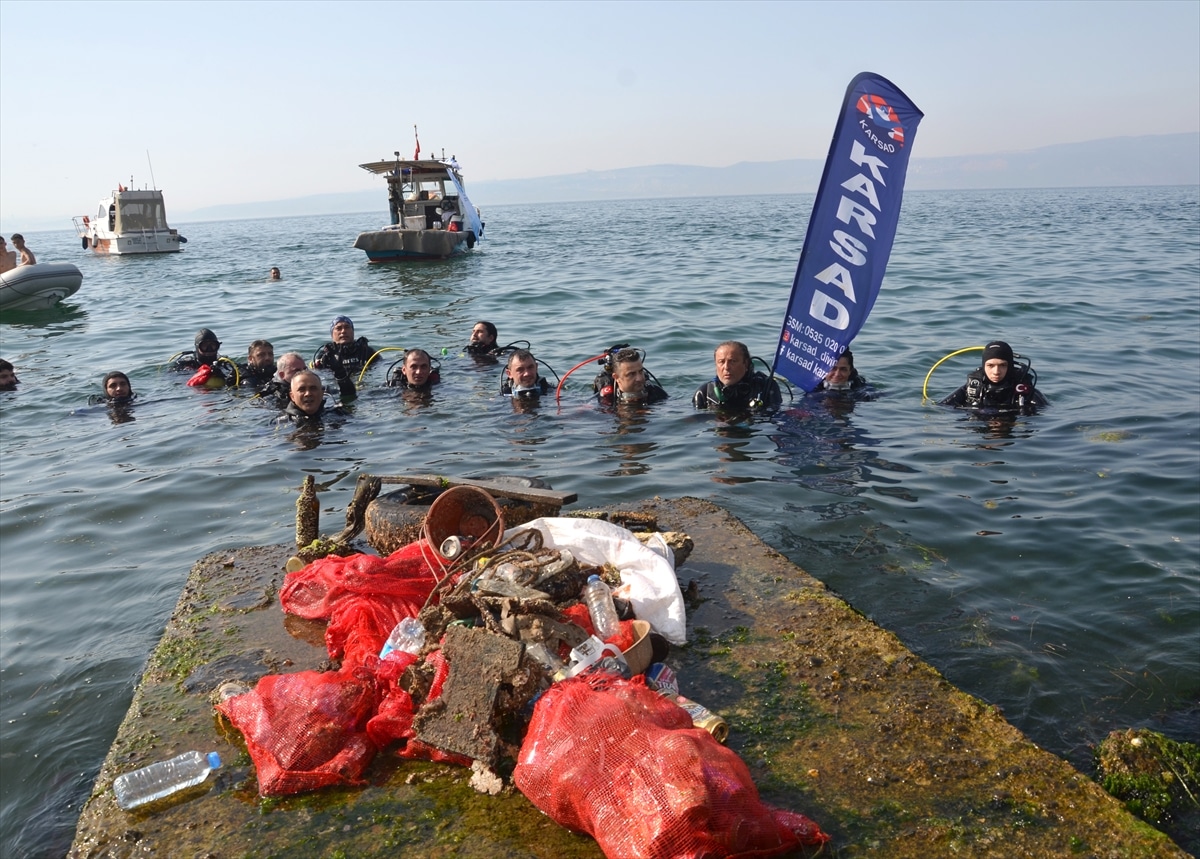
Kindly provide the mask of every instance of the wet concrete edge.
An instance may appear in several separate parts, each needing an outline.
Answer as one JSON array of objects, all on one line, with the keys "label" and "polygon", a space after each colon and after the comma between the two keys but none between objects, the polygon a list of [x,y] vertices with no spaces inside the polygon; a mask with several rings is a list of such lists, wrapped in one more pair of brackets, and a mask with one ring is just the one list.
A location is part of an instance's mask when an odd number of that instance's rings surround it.
[{"label": "wet concrete edge", "polygon": [[[653,499],[630,508],[655,514],[660,530],[685,531],[696,547],[677,573],[689,594],[688,643],[670,654],[684,694],[726,717],[732,729],[728,744],[747,762],[765,802],[806,814],[834,837],[824,855],[890,857],[1183,857],[1188,855],[1161,833],[1126,812],[1121,804],[1065,761],[1034,746],[993,708],[955,688],[901,644],[764,543],[727,511],[701,499]],[[213,717],[211,694],[221,682],[320,667],[325,657],[321,626],[284,617],[276,598],[290,546],[242,548],[207,556],[195,565],[80,817],[70,857],[173,855],[224,857],[429,856],[599,857],[595,841],[559,828],[510,787],[494,798],[472,790],[469,770],[401,760],[385,750],[370,766],[366,786],[333,789],[277,800],[258,798],[252,766],[236,731],[229,732]],[[119,810],[110,791],[115,775],[192,748],[220,751],[229,765],[182,801],[132,814]]]}]

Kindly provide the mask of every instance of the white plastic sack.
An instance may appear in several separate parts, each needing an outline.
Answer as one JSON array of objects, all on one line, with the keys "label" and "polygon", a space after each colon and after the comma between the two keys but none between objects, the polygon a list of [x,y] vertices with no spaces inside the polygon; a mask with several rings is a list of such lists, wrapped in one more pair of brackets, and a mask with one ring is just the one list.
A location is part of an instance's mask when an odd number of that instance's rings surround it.
[{"label": "white plastic sack", "polygon": [[622,585],[614,590],[614,595],[629,600],[637,617],[650,623],[653,629],[674,644],[686,643],[686,616],[684,602],[673,564],[638,540],[633,533],[622,527],[600,520],[564,517],[547,517],[507,530],[505,539],[520,531],[534,528],[542,533],[546,548],[567,548],[581,564],[596,565],[610,564],[620,571]]}]

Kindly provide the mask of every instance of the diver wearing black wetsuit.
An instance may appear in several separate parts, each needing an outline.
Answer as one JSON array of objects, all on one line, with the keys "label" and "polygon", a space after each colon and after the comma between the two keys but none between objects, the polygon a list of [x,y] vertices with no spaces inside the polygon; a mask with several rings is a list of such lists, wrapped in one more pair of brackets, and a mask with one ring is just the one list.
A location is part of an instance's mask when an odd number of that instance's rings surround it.
[{"label": "diver wearing black wetsuit", "polygon": [[869,384],[866,378],[861,375],[855,366],[852,352],[848,348],[842,354],[826,376],[813,391],[814,394],[820,393],[846,397],[857,400],[869,400],[874,398],[875,391]]},{"label": "diver wearing black wetsuit", "polygon": [[493,358],[501,354],[504,349],[497,344],[498,328],[492,323],[481,319],[473,327],[469,343],[464,348],[465,354],[477,357],[488,357]]},{"label": "diver wearing black wetsuit", "polygon": [[197,333],[194,339],[194,350],[182,353],[172,364],[172,369],[197,373],[204,367],[208,367],[207,380],[196,383],[211,387],[208,383],[216,378],[226,385],[231,384],[235,369],[228,360],[222,361],[219,352],[221,344],[212,329],[202,328]]},{"label": "diver wearing black wetsuit", "polygon": [[610,349],[604,362],[606,368],[593,379],[593,389],[599,401],[604,404],[627,403],[649,404],[668,399],[668,394],[658,381],[643,367],[644,355],[643,351],[621,344]]},{"label": "diver wearing black wetsuit", "polygon": [[727,411],[772,410],[778,408],[783,400],[778,384],[770,377],[760,371],[753,371],[749,350],[742,342],[728,341],[717,346],[714,357],[718,375],[699,387],[693,397],[693,404],[695,408]]},{"label": "diver wearing black wetsuit", "polygon": [[431,392],[432,386],[440,382],[440,367],[435,366],[429,353],[421,349],[409,349],[403,360],[389,369],[386,385],[425,394]]},{"label": "diver wearing black wetsuit", "polygon": [[336,357],[347,373],[358,375],[374,353],[365,337],[354,338],[354,324],[347,316],[339,315],[334,319],[330,329],[332,340],[320,348],[316,354],[312,364],[313,368],[332,368],[331,358]]},{"label": "diver wearing black wetsuit", "polygon": [[[326,404],[324,387],[317,373],[311,370],[304,370],[294,375],[290,381],[291,389],[290,399],[280,419],[285,420],[299,426],[318,426],[328,417],[333,415],[344,416],[350,414],[343,408],[342,403],[332,406]],[[354,384],[346,376],[338,379],[339,385],[344,395],[347,390],[354,392]],[[348,388],[344,385],[348,381]]]},{"label": "diver wearing black wetsuit", "polygon": [[1036,388],[1036,376],[1028,365],[1016,364],[1012,348],[1005,341],[992,341],[985,347],[980,367],[968,374],[968,382],[938,403],[962,408],[1029,413],[1049,403]]},{"label": "diver wearing black wetsuit", "polygon": [[273,345],[268,341],[260,339],[251,343],[248,349],[246,362],[236,362],[239,376],[239,384],[244,387],[251,387],[259,389],[270,383],[277,369]]},{"label": "diver wearing black wetsuit", "polygon": [[520,399],[535,399],[549,392],[551,385],[546,379],[538,374],[538,361],[529,350],[517,349],[509,356],[504,377],[500,387],[500,394]]}]

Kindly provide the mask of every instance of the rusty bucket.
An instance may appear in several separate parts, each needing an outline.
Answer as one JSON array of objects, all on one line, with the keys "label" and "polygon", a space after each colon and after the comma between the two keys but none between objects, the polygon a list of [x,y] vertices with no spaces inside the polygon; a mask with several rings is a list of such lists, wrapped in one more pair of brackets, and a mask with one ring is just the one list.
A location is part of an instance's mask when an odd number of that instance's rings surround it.
[{"label": "rusty bucket", "polygon": [[[432,549],[440,556],[443,564],[454,561],[461,552],[449,549],[456,543],[473,551],[493,548],[501,539],[505,529],[503,512],[492,495],[477,487],[463,485],[450,488],[439,495],[431,504],[423,528],[423,535]],[[449,553],[441,551],[446,545]]]}]

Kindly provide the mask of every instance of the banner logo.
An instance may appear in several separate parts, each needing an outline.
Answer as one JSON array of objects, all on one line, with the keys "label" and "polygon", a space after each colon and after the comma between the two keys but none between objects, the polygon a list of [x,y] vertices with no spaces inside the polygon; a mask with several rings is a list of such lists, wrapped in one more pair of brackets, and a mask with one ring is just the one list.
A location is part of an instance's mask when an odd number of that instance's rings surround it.
[{"label": "banner logo", "polygon": [[887,129],[888,136],[902,146],[904,142],[904,130],[897,115],[881,96],[870,94],[865,94],[857,101],[857,109],[868,116],[876,126]]},{"label": "banner logo", "polygon": [[847,89],[809,222],[772,371],[808,391],[815,389],[862,328],[879,292],[896,232],[910,150],[922,114],[892,82],[868,72],[856,76]]}]

